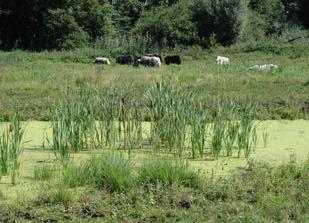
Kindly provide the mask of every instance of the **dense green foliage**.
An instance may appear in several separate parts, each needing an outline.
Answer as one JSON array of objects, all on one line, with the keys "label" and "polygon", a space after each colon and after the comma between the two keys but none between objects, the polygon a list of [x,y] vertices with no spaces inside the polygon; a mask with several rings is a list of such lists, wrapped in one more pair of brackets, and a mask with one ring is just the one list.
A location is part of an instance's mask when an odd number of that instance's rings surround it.
[{"label": "dense green foliage", "polygon": [[217,1],[209,0],[195,0],[192,5],[193,17],[194,21],[197,25],[199,36],[206,46],[211,43],[206,42],[209,40],[210,42],[210,37],[214,38],[215,41],[225,44],[230,44],[236,41],[238,36],[243,28],[243,25],[246,20],[247,0],[215,0]]},{"label": "dense green foliage", "polygon": [[[141,185],[134,176],[131,180],[137,185],[129,188],[124,193],[114,192],[90,186],[82,187],[77,190],[68,188],[63,182],[50,181],[39,189],[38,195],[33,196],[33,200],[20,200],[12,205],[0,204],[0,219],[6,222],[22,222],[26,221],[41,222],[158,222],[259,222],[304,222],[308,221],[309,207],[308,202],[309,198],[308,189],[308,183],[309,165],[308,160],[300,165],[293,158],[289,163],[276,167],[263,163],[249,162],[247,167],[239,170],[232,175],[220,178],[210,176],[194,175],[202,180],[200,186],[196,188],[189,184],[177,184],[178,179],[172,180],[172,185],[166,186],[159,181],[149,184]],[[158,172],[164,172],[163,168],[159,167]],[[74,180],[79,178],[70,178]]]},{"label": "dense green foliage", "polygon": [[[110,53],[102,50],[88,48],[80,50],[64,52],[49,52],[33,53],[19,51],[0,53],[0,119],[8,120],[12,117],[15,108],[18,107],[23,120],[29,119],[51,121],[53,117],[51,111],[63,94],[63,90],[67,87],[75,91],[82,86],[88,86],[104,92],[112,84],[118,92],[145,105],[142,99],[146,89],[156,80],[166,77],[172,77],[179,80],[181,93],[193,90],[203,102],[208,104],[209,109],[214,109],[213,96],[219,96],[224,99],[233,99],[239,106],[244,107],[249,99],[256,105],[256,119],[308,119],[309,111],[308,94],[309,96],[308,69],[309,47],[308,42],[297,41],[290,43],[276,41],[276,44],[263,43],[258,45],[254,44],[241,44],[228,48],[219,48],[210,53],[198,47],[189,48],[179,53],[184,59],[182,66],[164,66],[160,69],[138,68],[123,66],[110,66],[106,67],[94,66],[91,62],[96,55],[105,54],[111,57],[114,52],[118,52],[119,47]],[[258,72],[249,70],[250,66],[261,63],[274,63],[279,65],[279,69],[272,72]],[[230,67],[218,67],[215,62],[216,55],[225,54],[234,59]],[[252,51],[256,49],[265,52],[255,52],[246,53],[242,51]],[[164,56],[170,52],[162,52]]]},{"label": "dense green foliage", "polygon": [[159,43],[162,48],[167,47],[173,47],[176,45],[188,45],[193,44],[196,40],[196,30],[194,25],[191,19],[191,12],[188,7],[187,1],[182,1],[179,4],[168,7],[162,6],[156,7],[150,10],[143,13],[140,19],[135,28],[135,31],[145,34],[149,34],[151,36]]},{"label": "dense green foliage", "polygon": [[97,40],[104,40],[108,37],[120,41],[119,36],[141,35],[151,37],[152,45],[158,44],[162,47],[173,47],[178,44],[186,46],[199,44],[207,48],[217,42],[226,45],[241,41],[259,41],[265,37],[274,36],[281,36],[284,31],[297,27],[301,29],[309,27],[308,15],[309,11],[309,3],[305,0],[234,0],[230,1],[226,0],[154,0],[150,1],[138,0],[123,1],[87,0],[61,0],[57,1],[45,0],[40,1],[34,0],[23,1],[11,0],[1,0],[0,5],[0,49],[28,49],[32,50],[53,49],[70,49],[91,46],[103,47],[96,45]]}]

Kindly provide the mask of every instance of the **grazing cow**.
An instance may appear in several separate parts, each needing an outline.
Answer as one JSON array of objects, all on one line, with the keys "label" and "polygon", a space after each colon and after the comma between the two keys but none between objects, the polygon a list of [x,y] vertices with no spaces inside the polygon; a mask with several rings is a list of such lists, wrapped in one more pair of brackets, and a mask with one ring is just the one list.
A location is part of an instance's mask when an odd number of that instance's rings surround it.
[{"label": "grazing cow", "polygon": [[157,67],[161,67],[161,62],[160,58],[156,57],[143,56],[142,58],[138,60],[138,63],[143,65],[146,66]]},{"label": "grazing cow", "polygon": [[216,63],[220,65],[229,65],[230,63],[230,61],[228,57],[218,56],[217,55]]},{"label": "grazing cow", "polygon": [[161,55],[157,53],[153,53],[151,54],[147,54],[144,56],[153,57],[158,57],[160,60],[162,64],[163,61]]},{"label": "grazing cow", "polygon": [[97,57],[94,62],[96,64],[105,64],[109,65],[110,63],[109,59],[107,58],[101,57]]},{"label": "grazing cow", "polygon": [[250,66],[250,70],[264,71],[268,71],[273,70],[278,68],[278,65],[272,64],[265,64],[263,65],[255,65],[251,67]]},{"label": "grazing cow", "polygon": [[170,55],[168,56],[167,56],[164,58],[165,64],[169,65],[170,64],[176,64],[180,65],[182,63],[181,59],[179,55]]},{"label": "grazing cow", "polygon": [[121,55],[116,58],[116,63],[124,65],[130,65],[134,63],[134,57],[131,55]]}]

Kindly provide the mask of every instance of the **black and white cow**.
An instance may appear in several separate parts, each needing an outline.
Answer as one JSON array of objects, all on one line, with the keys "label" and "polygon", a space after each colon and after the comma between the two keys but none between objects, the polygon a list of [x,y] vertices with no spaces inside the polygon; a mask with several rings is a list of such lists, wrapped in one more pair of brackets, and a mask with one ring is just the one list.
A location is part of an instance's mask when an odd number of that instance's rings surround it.
[{"label": "black and white cow", "polygon": [[141,64],[145,66],[154,67],[161,67],[161,61],[159,57],[152,56],[152,57],[147,56],[143,56],[142,58],[138,60],[138,64]]},{"label": "black and white cow", "polygon": [[94,62],[96,64],[104,64],[109,65],[110,63],[109,59],[104,57],[97,57]]}]

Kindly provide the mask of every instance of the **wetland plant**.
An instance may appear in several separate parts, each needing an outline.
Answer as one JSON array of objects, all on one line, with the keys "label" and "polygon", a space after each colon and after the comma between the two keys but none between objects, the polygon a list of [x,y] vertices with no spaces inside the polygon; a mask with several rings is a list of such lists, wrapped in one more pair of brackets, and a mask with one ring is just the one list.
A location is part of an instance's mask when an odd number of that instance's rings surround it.
[{"label": "wetland plant", "polygon": [[11,174],[12,184],[16,184],[16,178],[19,174],[20,162],[20,157],[22,153],[22,148],[24,133],[24,128],[22,127],[21,118],[18,112],[16,113],[15,113],[10,124],[10,154],[10,164]]},{"label": "wetland plant", "polygon": [[68,165],[71,155],[72,150],[71,152],[70,142],[69,138],[70,136],[66,127],[64,118],[63,118],[61,113],[57,115],[56,120],[52,122],[52,148],[55,155],[56,159],[60,161],[60,162],[64,168]]},{"label": "wetland plant", "polygon": [[197,105],[191,107],[191,113],[189,117],[190,129],[190,139],[191,145],[192,157],[194,160],[197,156],[197,155],[201,158],[203,158],[205,145],[207,137],[207,130],[208,126],[207,119],[207,111],[205,107],[200,103],[197,103]]},{"label": "wetland plant", "polygon": [[53,170],[52,166],[44,164],[45,165],[37,166],[35,167],[34,172],[34,179],[38,181],[47,181],[51,179],[54,175],[54,168]]},{"label": "wetland plant", "polygon": [[251,114],[251,108],[249,107],[247,108],[246,108],[244,112],[242,112],[240,117],[239,124],[239,128],[237,137],[238,157],[242,156],[241,155],[242,150],[243,152],[245,157],[248,158],[253,149],[256,147],[258,138],[257,139],[256,125],[253,118]]},{"label": "wetland plant", "polygon": [[20,157],[22,153],[23,140],[24,134],[24,128],[21,122],[21,117],[17,111],[13,116],[11,122],[6,124],[1,124],[3,125],[0,131],[0,179],[2,175],[6,175],[10,173],[11,177],[11,181],[14,186],[16,183],[16,178],[19,174],[20,162]]},{"label": "wetland plant", "polygon": [[263,130],[262,136],[263,140],[263,144],[264,148],[266,148],[268,143],[268,135],[269,137],[268,132],[266,126]]},{"label": "wetland plant", "polygon": [[198,187],[200,180],[198,174],[192,171],[189,166],[188,162],[180,159],[175,160],[159,157],[153,158],[143,162],[141,167],[139,168],[138,175],[138,181],[143,184],[157,184],[170,185],[175,184],[190,187]]},{"label": "wetland plant", "polygon": [[83,168],[86,172],[88,177],[88,182],[97,186],[101,188],[105,188],[112,192],[116,191],[121,192],[129,190],[133,186],[134,182],[133,173],[133,166],[130,160],[125,158],[120,154],[116,154],[111,152],[111,153],[104,154],[98,157],[93,157],[85,164]]},{"label": "wetland plant", "polygon": [[7,174],[9,170],[9,160],[10,154],[9,156],[10,148],[10,130],[8,127],[1,123],[2,125],[0,131],[0,181],[2,176],[7,175]]},{"label": "wetland plant", "polygon": [[116,93],[114,89],[110,89],[105,95],[99,95],[98,99],[97,108],[95,111],[95,117],[97,121],[97,125],[95,125],[95,137],[97,145],[97,147],[101,147],[105,146],[111,149],[115,148],[116,144],[116,136],[117,132],[115,124],[116,118],[116,112],[117,106],[115,102],[115,97],[117,97]]}]

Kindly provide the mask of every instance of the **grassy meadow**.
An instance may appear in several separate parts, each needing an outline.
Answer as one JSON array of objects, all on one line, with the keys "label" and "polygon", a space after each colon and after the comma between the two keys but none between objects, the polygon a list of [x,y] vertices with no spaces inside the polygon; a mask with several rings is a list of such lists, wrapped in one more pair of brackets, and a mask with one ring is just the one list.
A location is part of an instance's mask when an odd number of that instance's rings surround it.
[{"label": "grassy meadow", "polygon": [[[0,154],[0,222],[309,222],[309,162],[308,158],[309,144],[309,58],[306,52],[296,53],[292,50],[280,53],[272,52],[243,52],[230,48],[219,48],[210,52],[192,48],[182,51],[183,65],[165,65],[160,68],[135,67],[116,65],[113,57],[111,66],[99,66],[92,63],[94,57],[104,54],[101,50],[88,49],[72,52],[51,52],[31,53],[22,51],[0,52]],[[279,69],[268,72],[250,71],[249,66],[266,63],[278,64]],[[217,55],[229,56],[232,63],[228,66],[217,66],[215,60]]]},{"label": "grassy meadow", "polygon": [[[186,51],[183,57],[184,63],[180,66],[164,66],[160,69],[124,66],[117,66],[112,59],[112,65],[104,67],[92,65],[93,58],[103,52],[92,50],[73,53],[65,52],[28,53],[19,51],[8,53],[0,53],[0,116],[7,120],[17,106],[25,119],[40,120],[50,120],[51,116],[49,111],[67,87],[78,88],[82,85],[88,85],[98,88],[107,88],[112,85],[118,85],[131,97],[141,98],[143,94],[145,87],[162,78],[172,77],[178,80],[184,91],[188,89],[196,91],[199,97],[208,102],[215,96],[220,96],[237,100],[241,104],[245,104],[249,100],[253,100],[257,107],[257,119],[296,119],[308,117],[308,98],[309,90],[308,57],[306,53],[298,55],[292,51],[287,54],[279,54],[258,52],[242,53],[225,50],[218,50],[218,52],[207,53],[203,51]],[[280,68],[273,72],[258,72],[249,70],[250,66],[267,63],[277,64]],[[216,66],[215,60],[217,55],[225,55],[230,57],[232,64],[227,67]]]}]

